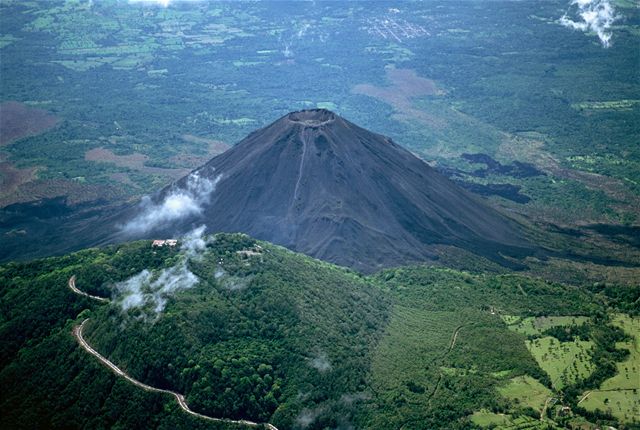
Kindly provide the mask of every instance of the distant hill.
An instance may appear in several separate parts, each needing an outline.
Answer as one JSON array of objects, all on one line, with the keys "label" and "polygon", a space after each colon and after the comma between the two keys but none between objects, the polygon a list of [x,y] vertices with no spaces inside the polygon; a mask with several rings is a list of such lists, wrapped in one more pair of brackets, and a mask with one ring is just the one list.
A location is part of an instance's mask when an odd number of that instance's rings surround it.
[{"label": "distant hill", "polygon": [[155,234],[172,235],[205,223],[209,232],[242,232],[330,262],[368,272],[381,268],[437,258],[437,245],[455,246],[508,266],[517,265],[503,256],[520,257],[534,253],[535,247],[525,239],[523,227],[443,176],[424,162],[386,137],[368,131],[327,110],[316,109],[290,113],[264,128],[252,133],[232,148],[163,190],[141,205],[118,216],[116,223],[125,226],[125,232],[116,239],[151,237]]}]

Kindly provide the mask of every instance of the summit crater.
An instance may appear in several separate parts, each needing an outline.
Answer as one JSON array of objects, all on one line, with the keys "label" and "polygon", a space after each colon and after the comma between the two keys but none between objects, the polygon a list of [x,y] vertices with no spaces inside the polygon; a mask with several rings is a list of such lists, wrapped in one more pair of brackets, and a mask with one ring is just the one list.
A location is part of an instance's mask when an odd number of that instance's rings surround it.
[{"label": "summit crater", "polygon": [[[437,259],[440,245],[457,247],[507,266],[513,264],[512,256],[518,258],[535,252],[535,247],[527,241],[524,227],[487,203],[483,199],[464,190],[389,138],[364,129],[328,110],[315,109],[290,113],[269,125],[252,133],[230,149],[159,192],[146,202],[121,217],[120,225],[138,222],[150,222],[137,236],[152,237],[161,233],[173,236],[204,223],[208,232],[242,232],[318,258],[366,272],[384,268]],[[179,216],[164,218],[147,213],[149,209],[177,211]]]}]

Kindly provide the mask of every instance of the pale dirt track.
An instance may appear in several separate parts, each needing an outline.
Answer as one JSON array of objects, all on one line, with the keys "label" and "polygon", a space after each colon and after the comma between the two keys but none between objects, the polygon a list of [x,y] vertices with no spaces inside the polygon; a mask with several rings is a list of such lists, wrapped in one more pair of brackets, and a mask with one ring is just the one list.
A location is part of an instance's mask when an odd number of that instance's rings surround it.
[{"label": "pale dirt track", "polygon": [[592,391],[590,390],[591,391],[587,391],[583,396],[577,403],[577,405],[578,405],[588,398]]},{"label": "pale dirt track", "polygon": [[577,405],[578,405],[588,398],[593,392],[612,392],[629,391],[633,391],[636,389],[632,388],[619,388],[615,389],[596,389],[587,391],[583,396],[577,403]]},{"label": "pale dirt track", "polygon": [[540,421],[544,421],[544,419],[549,403],[550,402],[552,398],[547,398],[543,407],[540,414]]},{"label": "pale dirt track", "polygon": [[454,348],[460,331],[464,326],[465,325],[461,325],[456,328],[452,337],[452,339],[450,345],[446,354],[445,355],[449,353]]},{"label": "pale dirt track", "polygon": [[[459,326],[455,329],[453,334],[448,348],[446,352],[442,355],[441,360],[445,358],[454,348],[460,331],[465,325],[464,324]],[[428,403],[431,403],[431,400],[434,398],[438,391],[443,377],[442,372],[441,372],[436,383],[435,388],[428,398]]]},{"label": "pale dirt track", "polygon": [[[182,410],[191,415],[207,420],[216,422],[245,425],[252,427],[256,427],[263,425],[270,430],[278,430],[274,425],[267,423],[258,423],[246,420],[235,420],[224,418],[211,417],[194,411],[189,408],[183,395],[174,391],[153,387],[137,380],[127,374],[113,363],[90,346],[83,336],[83,330],[86,324],[89,319],[87,318],[79,325],[73,328],[73,334],[80,345],[89,353],[95,357],[103,364],[117,375],[125,379],[134,385],[139,387],[147,391],[169,394],[175,397]],[[75,275],[68,280],[68,285],[75,293],[105,302],[109,301],[108,299],[96,296],[92,296],[77,289],[75,285]]]},{"label": "pale dirt track", "polygon": [[75,293],[96,300],[103,302],[109,302],[109,299],[97,296],[91,295],[82,291],[77,288],[75,284],[76,276],[74,275],[69,278],[68,283],[69,288]]}]

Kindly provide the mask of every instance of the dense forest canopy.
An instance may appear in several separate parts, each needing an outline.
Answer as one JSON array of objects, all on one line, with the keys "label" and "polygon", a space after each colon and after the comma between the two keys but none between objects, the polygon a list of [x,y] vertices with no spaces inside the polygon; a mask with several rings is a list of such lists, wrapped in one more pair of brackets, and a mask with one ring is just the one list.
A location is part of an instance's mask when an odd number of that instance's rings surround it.
[{"label": "dense forest canopy", "polygon": [[[386,270],[368,277],[239,234],[200,238],[199,246],[153,247],[148,240],[25,263],[8,263],[0,269],[2,292],[2,386],[6,388],[1,406],[4,427],[42,426],[83,428],[128,426],[148,416],[145,427],[214,425],[185,415],[169,396],[145,392],[116,376],[78,346],[70,331],[89,317],[84,336],[90,344],[134,378],[152,386],[182,393],[192,410],[211,416],[269,422],[280,428],[332,428],[349,425],[360,427],[461,428],[477,425],[479,415],[503,414],[513,421],[544,417],[544,426],[573,425],[581,420],[634,425],[632,395],[627,415],[579,405],[581,396],[618,377],[633,385],[629,365],[637,366],[637,351],[626,347],[633,339],[637,317],[623,316],[633,308],[637,314],[638,288],[628,299],[518,275],[484,275],[426,266]],[[554,407],[545,408],[525,396],[527,384],[535,384],[544,397],[557,399]],[[67,285],[72,275],[81,292],[111,299],[107,304],[73,292]],[[183,270],[193,275],[198,282],[185,284]]]},{"label": "dense forest canopy", "polygon": [[[417,1],[0,0],[0,429],[406,429],[640,429],[640,8],[633,0],[457,1]],[[384,147],[404,148],[456,185],[446,188],[454,201],[461,193],[510,219],[478,226],[480,239],[499,234],[509,242],[521,237],[502,228],[512,221],[523,227],[521,240],[537,251],[512,253],[465,239],[468,227],[488,220],[472,209],[472,223],[458,223],[458,205],[440,204],[443,222],[422,235],[434,248],[419,256],[409,240],[386,268],[369,259],[389,228],[383,216],[374,241],[361,241],[337,217],[349,196],[375,196],[370,187],[355,186],[363,168],[352,154],[336,162],[336,171],[303,179],[300,159],[273,157],[271,167],[293,166],[293,212],[306,185],[319,186],[305,196],[312,199],[326,190],[322,181],[343,181],[349,194],[329,197],[307,214],[313,231],[307,251],[333,238],[317,226],[338,219],[339,237],[355,251],[347,264],[367,274],[319,261],[231,229],[195,230],[183,237],[167,221],[159,242],[104,239],[103,227],[131,208],[153,203],[152,196],[197,169],[236,152],[241,140],[292,111],[328,110],[376,134]],[[225,216],[232,219],[252,202],[263,207],[261,185],[287,200],[284,185],[264,182],[265,165],[248,156],[240,157],[254,183],[229,190]],[[411,228],[428,220],[399,189],[396,173],[375,176],[385,207],[402,202],[402,221]],[[431,240],[455,223],[460,241]],[[382,164],[396,160],[379,149],[372,154]],[[378,216],[387,209],[358,202],[356,213],[366,206]],[[431,198],[427,185],[409,194]],[[321,159],[322,150],[303,154]],[[270,219],[262,229],[276,230]],[[395,161],[401,174],[410,169]],[[289,140],[292,149],[304,141]],[[217,183],[211,178],[208,197]]]}]

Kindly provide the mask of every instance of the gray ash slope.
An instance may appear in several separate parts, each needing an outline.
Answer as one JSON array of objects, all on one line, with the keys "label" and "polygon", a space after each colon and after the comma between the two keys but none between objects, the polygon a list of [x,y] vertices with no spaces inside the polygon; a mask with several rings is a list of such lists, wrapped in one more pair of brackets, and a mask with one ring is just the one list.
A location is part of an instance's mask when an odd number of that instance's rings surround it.
[{"label": "gray ash slope", "polygon": [[518,257],[531,254],[535,248],[524,238],[523,227],[491,207],[480,198],[464,190],[409,152],[386,137],[368,131],[327,110],[308,110],[288,114],[270,125],[252,133],[232,148],[154,196],[153,201],[159,204],[168,197],[188,188],[195,174],[212,181],[219,178],[215,189],[197,212],[145,235],[149,237],[163,233],[170,236],[201,224],[206,224],[208,232],[244,232],[256,238],[279,244],[314,257],[367,272],[383,267],[404,265],[436,258],[435,245],[453,245],[506,265],[513,264],[503,255]]}]

